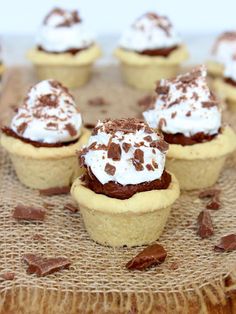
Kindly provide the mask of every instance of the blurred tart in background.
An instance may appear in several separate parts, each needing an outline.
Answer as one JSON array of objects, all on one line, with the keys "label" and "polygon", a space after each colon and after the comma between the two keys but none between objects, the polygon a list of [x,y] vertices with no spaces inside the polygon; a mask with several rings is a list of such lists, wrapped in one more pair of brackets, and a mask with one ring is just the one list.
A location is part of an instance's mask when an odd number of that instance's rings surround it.
[{"label": "blurred tart in background", "polygon": [[222,170],[227,156],[234,152],[236,147],[236,136],[233,130],[228,126],[223,125],[221,111],[218,100],[209,88],[207,84],[207,72],[205,66],[195,67],[191,72],[181,75],[171,80],[162,80],[158,82],[156,90],[157,94],[156,101],[151,108],[143,113],[145,119],[150,127],[162,130],[165,141],[169,143],[169,149],[167,156],[166,169],[175,174],[180,184],[180,188],[184,190],[190,190],[210,187],[216,183]]},{"label": "blurred tart in background", "polygon": [[219,95],[221,97],[225,100],[228,105],[228,107],[231,111],[236,112],[236,54],[235,54],[230,61],[229,61],[225,64],[225,68],[223,78],[219,78],[215,80],[214,85],[215,89]]},{"label": "blurred tart in background", "polygon": [[86,30],[82,21],[77,11],[71,11],[58,8],[55,8],[46,16],[40,29],[36,41],[37,46],[29,51],[27,55],[35,66],[38,77],[40,80],[49,79],[55,79],[60,81],[66,86],[70,88],[75,88],[83,85],[88,82],[88,81],[91,76],[92,66],[95,61],[101,54],[101,50],[95,42],[93,36]]},{"label": "blurred tart in background", "polygon": [[229,32],[225,32],[218,36],[213,46],[209,60],[207,62],[208,74],[213,77],[222,77],[224,76],[225,66],[231,59],[234,54],[236,54],[236,31],[231,31]]},{"label": "blurred tart in background", "polygon": [[144,15],[137,19],[125,33],[122,36],[119,43],[119,47],[115,51],[115,56],[120,60],[122,73],[125,82],[130,85],[139,89],[145,89],[149,90],[154,89],[156,81],[165,78],[171,78],[176,76],[182,62],[188,58],[188,52],[180,37],[179,37],[170,21],[167,17],[156,14],[151,12]]}]

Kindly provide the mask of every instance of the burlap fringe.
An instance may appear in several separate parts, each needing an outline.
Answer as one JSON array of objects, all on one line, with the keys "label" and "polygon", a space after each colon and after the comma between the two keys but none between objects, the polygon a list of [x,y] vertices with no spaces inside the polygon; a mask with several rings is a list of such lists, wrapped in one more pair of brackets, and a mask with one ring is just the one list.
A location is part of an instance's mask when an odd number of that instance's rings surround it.
[{"label": "burlap fringe", "polygon": [[215,282],[201,287],[195,286],[175,292],[163,292],[155,293],[148,291],[140,293],[126,292],[105,292],[101,293],[87,292],[78,292],[75,287],[73,291],[63,291],[59,289],[48,290],[35,287],[21,287],[13,286],[11,289],[0,292],[0,313],[35,314],[43,314],[47,313],[54,314],[73,314],[77,313],[116,314],[151,314],[155,313],[166,314],[173,313],[194,314],[200,313],[204,314],[221,313],[236,313],[236,270],[229,275]]}]

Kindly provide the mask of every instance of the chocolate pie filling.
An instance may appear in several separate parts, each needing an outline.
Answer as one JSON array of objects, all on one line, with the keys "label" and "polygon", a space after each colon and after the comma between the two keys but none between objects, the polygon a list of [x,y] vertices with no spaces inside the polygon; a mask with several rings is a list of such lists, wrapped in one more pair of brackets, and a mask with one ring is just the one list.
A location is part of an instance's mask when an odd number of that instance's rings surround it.
[{"label": "chocolate pie filling", "polygon": [[116,182],[111,181],[105,184],[100,183],[100,182],[89,169],[86,173],[82,178],[85,186],[93,191],[98,194],[102,194],[112,198],[121,199],[127,199],[139,192],[142,192],[154,190],[163,190],[168,188],[171,181],[171,175],[165,171],[163,173],[161,178],[157,180],[131,185],[133,184],[126,185],[124,186]]},{"label": "chocolate pie filling", "polygon": [[173,134],[163,133],[165,141],[170,144],[178,144],[184,146],[197,144],[207,142],[212,140],[219,134],[220,130],[219,131],[217,134],[211,135],[204,134],[203,132],[200,132],[190,137],[186,137],[186,136],[180,133]]},{"label": "chocolate pie filling", "polygon": [[33,145],[35,147],[59,147],[68,146],[74,144],[78,141],[78,139],[72,140],[74,141],[64,142],[52,143],[48,143],[33,141],[29,139],[24,138],[20,136],[11,129],[12,128],[6,127],[2,127],[2,132],[8,136],[10,136],[20,140],[23,142]]},{"label": "chocolate pie filling", "polygon": [[229,84],[235,87],[236,87],[236,81],[232,80],[234,79],[228,78],[226,78],[224,79],[225,83]]},{"label": "chocolate pie filling", "polygon": [[142,55],[154,56],[158,56],[167,57],[174,51],[178,48],[178,46],[174,46],[169,48],[154,49],[152,50],[148,49],[140,52],[136,52]]},{"label": "chocolate pie filling", "polygon": [[45,50],[42,46],[37,46],[37,48],[39,51],[43,51],[43,52],[55,54],[70,53],[71,55],[75,55],[91,47],[92,46],[83,47],[85,48],[79,48],[81,49],[76,48],[66,49],[68,50],[57,52],[59,51],[49,51]]}]

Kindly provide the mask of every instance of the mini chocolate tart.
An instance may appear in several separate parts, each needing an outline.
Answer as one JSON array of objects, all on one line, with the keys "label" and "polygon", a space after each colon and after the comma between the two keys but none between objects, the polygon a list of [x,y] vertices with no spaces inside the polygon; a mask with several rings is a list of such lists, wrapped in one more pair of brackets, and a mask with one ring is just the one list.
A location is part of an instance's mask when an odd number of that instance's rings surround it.
[{"label": "mini chocolate tart", "polygon": [[120,184],[116,182],[111,181],[103,185],[95,176],[90,170],[85,173],[81,179],[85,186],[93,191],[98,194],[102,194],[112,198],[121,199],[121,200],[128,199],[137,193],[148,191],[157,190],[164,190],[168,188],[171,181],[171,175],[165,171],[164,171],[160,179],[149,182],[142,183],[133,185],[134,184],[129,184],[125,186]]}]

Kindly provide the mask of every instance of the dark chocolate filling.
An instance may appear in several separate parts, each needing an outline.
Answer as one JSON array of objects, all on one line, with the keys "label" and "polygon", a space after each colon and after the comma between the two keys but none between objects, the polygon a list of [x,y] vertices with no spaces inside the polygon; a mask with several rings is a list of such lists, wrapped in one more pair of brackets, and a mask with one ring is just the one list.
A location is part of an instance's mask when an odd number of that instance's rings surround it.
[{"label": "dark chocolate filling", "polygon": [[205,134],[202,132],[200,132],[190,137],[186,137],[186,136],[180,133],[173,134],[163,133],[165,141],[170,144],[178,144],[184,146],[207,142],[212,140],[217,136],[220,131],[220,129],[217,134],[211,135]]},{"label": "dark chocolate filling", "polygon": [[172,46],[174,47],[166,48],[156,49],[150,50],[148,49],[140,52],[136,52],[142,55],[155,56],[160,56],[167,57],[174,51],[179,47],[177,46]]},{"label": "dark chocolate filling", "polygon": [[224,81],[228,84],[232,85],[232,86],[236,87],[236,81],[232,80],[234,79],[229,78],[225,78]]},{"label": "dark chocolate filling", "polygon": [[105,184],[100,183],[100,182],[93,174],[90,169],[82,178],[85,186],[93,191],[98,194],[102,194],[112,198],[121,199],[127,199],[131,197],[135,194],[141,192],[149,191],[154,190],[163,190],[168,188],[171,181],[171,175],[165,171],[163,173],[161,178],[157,180],[142,183],[133,185],[131,184],[124,186],[116,182],[111,181]]},{"label": "dark chocolate filling", "polygon": [[78,139],[72,140],[74,141],[67,142],[49,143],[40,142],[29,140],[31,139],[24,138],[20,136],[11,129],[12,128],[6,127],[2,127],[2,132],[8,136],[10,136],[20,140],[24,142],[32,145],[36,147],[59,147],[68,146],[74,144],[78,141]]},{"label": "dark chocolate filling", "polygon": [[41,51],[48,53],[55,54],[70,53],[71,55],[75,55],[89,48],[91,46],[89,46],[82,48],[79,49],[77,48],[66,49],[68,50],[57,52],[59,51],[49,51],[45,50],[42,46],[38,45],[40,46],[37,46],[37,48],[40,52]]}]

